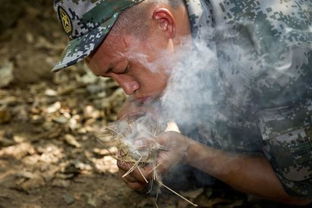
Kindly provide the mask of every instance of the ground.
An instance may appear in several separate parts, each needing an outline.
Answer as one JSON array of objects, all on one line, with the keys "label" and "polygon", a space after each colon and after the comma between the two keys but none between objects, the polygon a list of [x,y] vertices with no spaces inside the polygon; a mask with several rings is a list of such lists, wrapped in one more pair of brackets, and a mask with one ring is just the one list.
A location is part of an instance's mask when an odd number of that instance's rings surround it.
[{"label": "ground", "polygon": [[[154,201],[155,197],[139,194],[127,188],[118,175],[118,171],[114,157],[117,151],[113,136],[104,132],[105,128],[108,124],[116,119],[116,114],[125,98],[123,93],[112,80],[94,77],[82,63],[65,71],[52,74],[50,70],[57,61],[66,42],[66,38],[57,24],[52,9],[52,4],[47,1],[11,1],[5,0],[1,6],[0,49],[0,208],[46,208],[67,207],[78,208],[97,207],[124,208],[132,207],[142,208],[155,207]],[[236,192],[226,186],[201,188],[182,193],[183,195],[200,205],[200,207],[221,207],[225,208],[236,207],[286,207],[286,206],[268,202]],[[192,207],[176,196],[162,192],[157,202],[158,207],[175,208]]]}]

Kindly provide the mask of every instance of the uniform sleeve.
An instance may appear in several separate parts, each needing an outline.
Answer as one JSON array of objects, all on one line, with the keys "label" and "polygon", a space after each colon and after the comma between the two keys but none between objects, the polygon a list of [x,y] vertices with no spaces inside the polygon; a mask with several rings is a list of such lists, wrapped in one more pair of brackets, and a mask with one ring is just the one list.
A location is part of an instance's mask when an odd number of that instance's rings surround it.
[{"label": "uniform sleeve", "polygon": [[271,164],[276,174],[283,186],[286,192],[290,195],[302,197],[312,197],[312,100],[292,106],[281,107],[262,110],[259,115],[260,121],[260,128],[264,144],[264,152]]}]

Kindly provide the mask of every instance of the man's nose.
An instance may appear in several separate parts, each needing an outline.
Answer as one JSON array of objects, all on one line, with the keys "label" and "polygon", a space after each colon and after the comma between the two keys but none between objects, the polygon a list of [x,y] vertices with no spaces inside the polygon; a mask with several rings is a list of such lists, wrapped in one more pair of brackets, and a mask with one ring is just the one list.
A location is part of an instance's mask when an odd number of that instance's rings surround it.
[{"label": "man's nose", "polygon": [[139,83],[128,75],[120,74],[114,74],[110,76],[119,84],[119,85],[124,91],[127,95],[132,95],[135,91],[139,89]]}]

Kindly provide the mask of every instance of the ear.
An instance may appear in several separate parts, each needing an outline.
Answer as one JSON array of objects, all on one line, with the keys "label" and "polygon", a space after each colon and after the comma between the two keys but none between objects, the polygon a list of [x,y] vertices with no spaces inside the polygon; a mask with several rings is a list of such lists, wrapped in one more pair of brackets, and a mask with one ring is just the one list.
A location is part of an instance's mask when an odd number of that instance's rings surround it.
[{"label": "ear", "polygon": [[164,8],[156,8],[153,12],[152,19],[157,22],[155,23],[158,25],[159,29],[166,33],[167,37],[170,38],[170,39],[175,37],[176,29],[176,25],[175,20],[173,15],[168,9]]}]

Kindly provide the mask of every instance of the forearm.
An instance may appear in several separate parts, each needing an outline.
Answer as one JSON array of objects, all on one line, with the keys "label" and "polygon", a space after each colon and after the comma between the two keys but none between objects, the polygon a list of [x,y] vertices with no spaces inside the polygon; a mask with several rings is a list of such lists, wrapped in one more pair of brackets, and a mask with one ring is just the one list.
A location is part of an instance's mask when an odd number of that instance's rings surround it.
[{"label": "forearm", "polygon": [[250,156],[226,153],[222,151],[207,147],[196,142],[192,141],[189,147],[186,161],[192,166],[202,170],[210,175],[215,177],[236,189],[244,192],[257,195],[269,199],[291,204],[305,204],[309,202],[308,200],[302,200],[289,196],[284,190],[281,184],[275,174],[270,164],[266,159],[262,157]]}]

